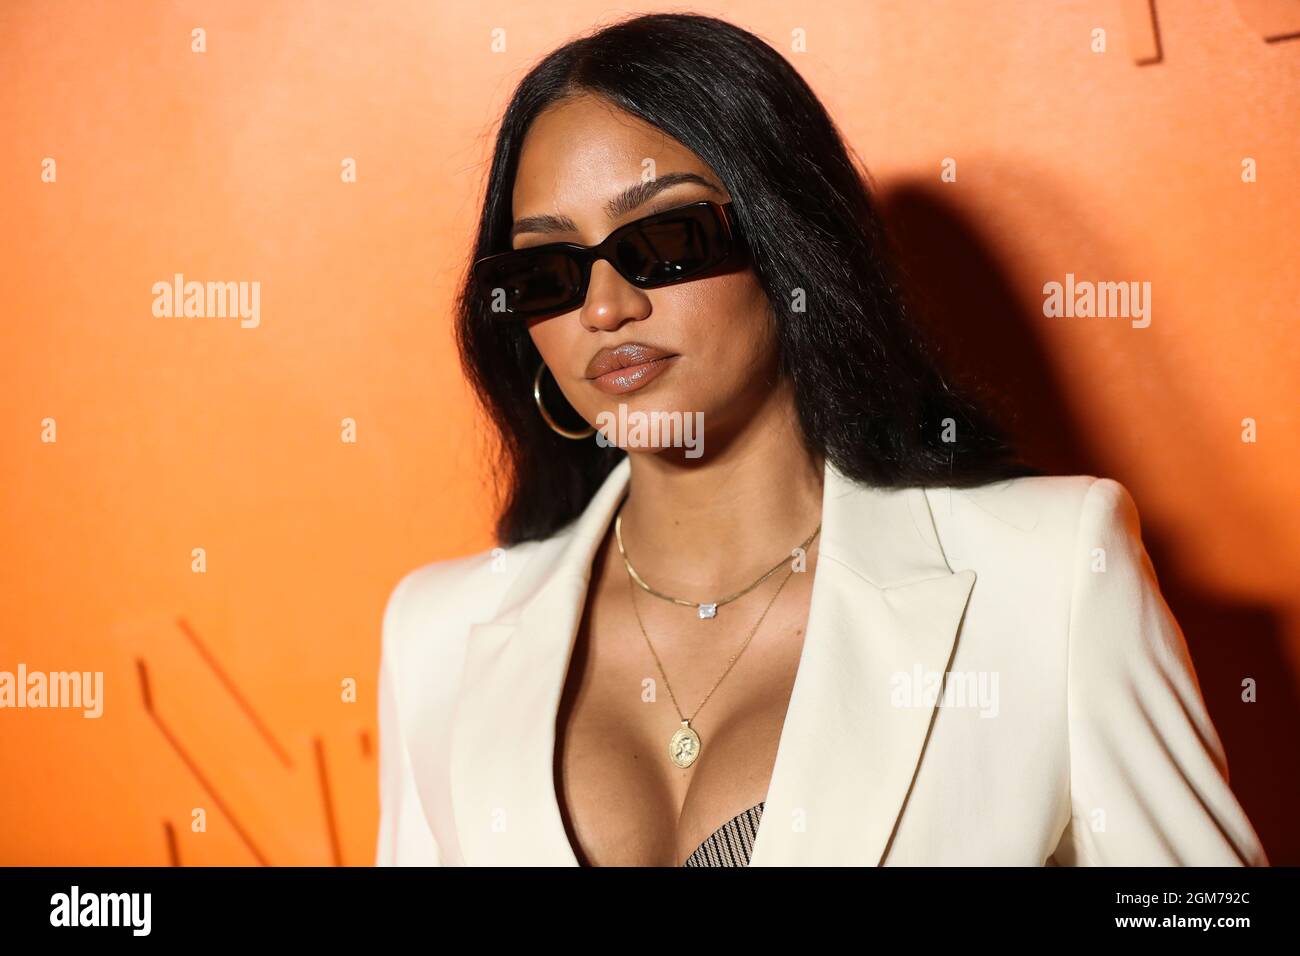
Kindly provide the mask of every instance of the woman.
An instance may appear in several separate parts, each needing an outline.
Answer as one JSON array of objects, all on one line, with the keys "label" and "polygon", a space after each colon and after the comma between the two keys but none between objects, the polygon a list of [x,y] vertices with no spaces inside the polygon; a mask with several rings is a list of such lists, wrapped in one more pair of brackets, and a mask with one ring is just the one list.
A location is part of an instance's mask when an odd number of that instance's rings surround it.
[{"label": "woman", "polygon": [[[1129,493],[1116,481],[1088,476],[1041,476],[1019,463],[987,418],[941,379],[899,302],[869,190],[821,104],[783,57],[752,35],[717,19],[658,14],[625,21],[556,50],[524,78],[506,111],[495,149],[474,259],[458,305],[462,361],[500,437],[505,498],[497,529],[503,548],[410,571],[394,589],[385,614],[380,690],[382,812],[377,863],[428,865],[1258,864],[1265,854],[1227,783],[1226,762],[1178,627],[1160,596]],[[677,413],[680,428],[637,430],[654,413]]]}]

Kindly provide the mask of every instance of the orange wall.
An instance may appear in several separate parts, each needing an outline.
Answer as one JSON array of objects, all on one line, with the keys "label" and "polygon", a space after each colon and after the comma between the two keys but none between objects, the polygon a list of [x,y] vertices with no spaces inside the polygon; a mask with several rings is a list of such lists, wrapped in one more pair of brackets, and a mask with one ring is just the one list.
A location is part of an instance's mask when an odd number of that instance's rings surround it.
[{"label": "orange wall", "polygon": [[[63,710],[0,710],[0,864],[369,864],[376,820],[374,694],[381,608],[395,579],[417,564],[491,545],[480,427],[452,350],[450,301],[477,211],[496,117],[527,65],[571,34],[635,9],[594,3],[7,2],[0,6],[0,297],[0,468],[0,669],[103,671],[104,717]],[[869,166],[950,355],[1005,387],[1027,446],[1057,468],[1116,476],[1134,491],[1161,579],[1186,631],[1242,797],[1274,862],[1300,862],[1300,839],[1285,815],[1300,782],[1300,598],[1296,597],[1295,416],[1300,38],[1300,5],[1224,1],[1132,3],[950,2],[701,3],[689,8],[733,19],[788,52]],[[1069,272],[1082,279],[1152,282],[1153,324],[1043,317],[1041,285]],[[153,316],[153,284],[181,272],[189,279],[260,282],[261,321]],[[1260,703],[1238,702],[1242,677],[1259,681]],[[1241,443],[1242,418],[1258,420],[1258,442]],[[1242,157],[1256,159],[1258,182],[1241,182]],[[957,182],[939,181],[943,158],[957,160]],[[193,28],[206,29],[206,53],[190,52]],[[207,573],[192,572],[192,548],[206,549]],[[492,28],[506,29],[506,51],[490,51]],[[1106,30],[1107,52],[1091,52],[1092,29]],[[356,420],[357,442],[340,440],[342,419]],[[192,809],[206,809],[207,832],[192,832]],[[357,182],[340,181],[345,158],[356,159]],[[807,52],[791,51],[793,29],[806,30]],[[54,419],[57,442],[42,441],[43,420]],[[55,160],[56,182],[42,181],[44,159]],[[356,679],[356,702],[340,699],[347,679]]]}]

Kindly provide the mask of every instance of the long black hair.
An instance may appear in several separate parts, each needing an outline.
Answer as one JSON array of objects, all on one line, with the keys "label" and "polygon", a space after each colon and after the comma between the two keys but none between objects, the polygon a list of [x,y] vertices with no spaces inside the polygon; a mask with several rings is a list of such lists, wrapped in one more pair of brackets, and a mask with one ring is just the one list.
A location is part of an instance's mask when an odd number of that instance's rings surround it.
[{"label": "long black hair", "polygon": [[[791,378],[804,443],[854,480],[875,485],[975,485],[1038,471],[1022,463],[987,412],[944,379],[904,304],[885,233],[871,196],[869,173],[853,160],[831,117],[796,70],[761,38],[723,20],[694,14],[650,14],[626,19],[555,49],[521,80],[504,114],[495,145],[473,259],[510,248],[513,182],[525,133],[542,109],[574,95],[596,95],[674,137],[714,170],[730,193],[755,272],[775,314],[780,372]],[[533,399],[533,379],[541,359],[523,322],[501,322],[476,292],[467,270],[458,298],[457,338],[463,365],[497,432],[504,493],[496,534],[504,545],[548,537],[575,519],[626,451],[559,436],[541,419]],[[557,390],[545,400],[548,410],[567,407]]]}]

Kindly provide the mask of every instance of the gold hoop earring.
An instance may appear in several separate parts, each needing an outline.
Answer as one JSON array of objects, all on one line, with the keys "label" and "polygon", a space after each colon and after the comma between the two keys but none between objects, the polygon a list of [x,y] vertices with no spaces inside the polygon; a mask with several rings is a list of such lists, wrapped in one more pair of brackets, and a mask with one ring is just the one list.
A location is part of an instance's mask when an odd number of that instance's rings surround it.
[{"label": "gold hoop earring", "polygon": [[584,439],[594,434],[597,429],[590,427],[584,431],[569,430],[558,424],[544,406],[541,394],[541,384],[543,375],[547,368],[544,360],[539,366],[534,382],[534,396],[536,404],[542,417],[551,429],[565,438],[576,440]]}]

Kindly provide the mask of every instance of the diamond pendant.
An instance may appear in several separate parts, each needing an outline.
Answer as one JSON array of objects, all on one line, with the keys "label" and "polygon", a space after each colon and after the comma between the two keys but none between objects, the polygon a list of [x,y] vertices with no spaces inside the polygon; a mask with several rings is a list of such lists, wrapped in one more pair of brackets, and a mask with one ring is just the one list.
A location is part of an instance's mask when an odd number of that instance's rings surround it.
[{"label": "diamond pendant", "polygon": [[698,605],[698,614],[700,619],[711,619],[716,617],[718,604],[714,603],[702,604]]},{"label": "diamond pendant", "polygon": [[697,732],[689,726],[689,720],[683,720],[681,726],[673,735],[669,743],[669,755],[675,766],[684,769],[690,767],[697,759],[701,750],[701,741]]}]

